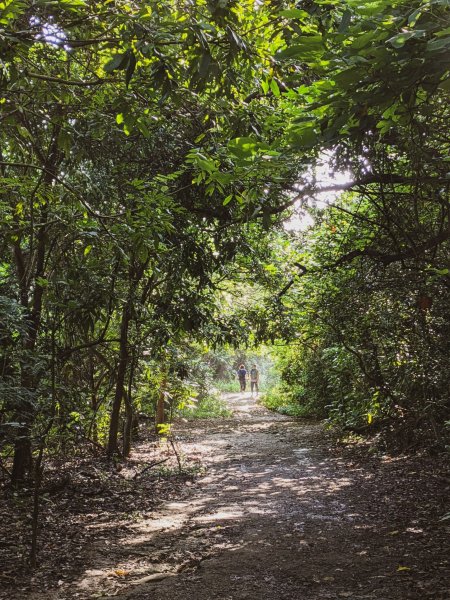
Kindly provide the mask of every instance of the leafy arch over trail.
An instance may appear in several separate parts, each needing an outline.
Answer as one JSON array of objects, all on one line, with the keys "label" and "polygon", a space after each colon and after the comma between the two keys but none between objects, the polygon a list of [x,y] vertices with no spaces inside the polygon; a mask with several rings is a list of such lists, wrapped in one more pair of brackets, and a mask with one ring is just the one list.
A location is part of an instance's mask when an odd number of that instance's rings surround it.
[{"label": "leafy arch over trail", "polygon": [[[118,453],[121,418],[125,419],[123,453],[127,454],[142,381],[152,358],[156,385],[163,387],[175,370],[167,346],[246,339],[248,331],[223,312],[216,292],[224,281],[240,281],[243,274],[260,283],[277,302],[264,309],[261,325],[254,309],[255,334],[265,338],[307,336],[316,339],[302,364],[335,347],[344,356],[341,377],[351,357],[365,383],[356,378],[344,403],[361,405],[375,393],[384,397],[388,412],[399,403],[385,370],[397,381],[394,359],[408,332],[418,343],[412,370],[417,376],[421,408],[431,397],[441,420],[444,379],[432,379],[443,363],[421,361],[423,343],[434,358],[449,321],[444,302],[428,306],[420,332],[399,324],[397,309],[402,297],[445,297],[448,292],[448,140],[442,133],[448,117],[448,2],[354,2],[252,3],[83,2],[79,0],[26,2],[11,0],[0,5],[1,91],[1,230],[2,324],[1,328],[2,420],[6,451],[13,447],[12,479],[20,482],[30,470],[33,450],[47,446],[64,447],[76,420],[84,423],[86,438],[107,443],[109,455]],[[326,151],[331,152],[330,168],[348,171],[354,183],[346,184],[347,194],[325,211],[316,211],[317,226],[303,242],[282,253],[276,235],[282,221],[296,203],[306,209],[319,189],[314,170]],[[339,322],[339,307],[362,302],[350,316],[369,312],[378,285],[381,300],[399,331],[389,347],[387,365],[381,364],[378,340],[364,347],[368,325],[353,321],[351,333]],[[271,243],[278,251],[276,272],[269,271]],[[380,324],[380,337],[389,336],[394,328]]]}]

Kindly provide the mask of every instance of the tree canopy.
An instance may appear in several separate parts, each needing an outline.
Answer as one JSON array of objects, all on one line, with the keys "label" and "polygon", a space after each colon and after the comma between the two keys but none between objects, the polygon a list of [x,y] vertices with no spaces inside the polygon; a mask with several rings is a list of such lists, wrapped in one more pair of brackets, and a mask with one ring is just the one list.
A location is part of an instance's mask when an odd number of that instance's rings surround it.
[{"label": "tree canopy", "polygon": [[[133,419],[143,403],[141,390],[152,380],[155,390],[170,384],[195,344],[246,343],[281,339],[291,342],[286,379],[298,401],[313,404],[317,413],[356,425],[372,418],[402,420],[414,431],[419,425],[439,439],[448,404],[449,264],[448,96],[450,85],[448,0],[256,2],[159,2],[10,0],[0,3],[1,175],[0,218],[0,356],[1,424],[6,454],[13,448],[12,479],[17,483],[28,474],[35,449],[50,444],[58,450],[81,424],[85,438],[105,445],[109,454],[128,453]],[[260,294],[239,311],[224,305],[223,289],[239,291],[246,281]],[[306,231],[288,234],[282,224],[296,209],[311,214],[315,223]],[[325,170],[348,175],[345,184],[320,174]]]}]

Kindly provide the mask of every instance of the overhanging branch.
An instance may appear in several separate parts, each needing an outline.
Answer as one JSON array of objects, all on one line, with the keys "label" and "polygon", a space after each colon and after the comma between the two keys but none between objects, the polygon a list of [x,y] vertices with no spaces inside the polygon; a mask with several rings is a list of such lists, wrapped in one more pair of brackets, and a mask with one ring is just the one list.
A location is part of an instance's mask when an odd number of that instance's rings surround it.
[{"label": "overhanging branch", "polygon": [[351,263],[355,259],[359,257],[367,257],[381,263],[382,265],[387,266],[393,263],[419,257],[427,251],[435,248],[446,241],[450,239],[450,227],[447,228],[425,242],[414,247],[400,252],[387,254],[375,249],[368,247],[367,248],[354,250],[342,256],[337,260],[330,264],[317,269],[311,270],[299,263],[294,263],[300,272],[296,277],[290,279],[287,283],[277,295],[278,301],[292,287],[297,279],[308,274],[313,275],[320,275],[324,273],[335,269],[343,265]]},{"label": "overhanging branch", "polygon": [[[365,177],[352,181],[339,184],[333,184],[321,187],[317,187],[313,185],[305,186],[304,190],[292,189],[297,192],[295,196],[285,203],[274,209],[273,213],[280,213],[297,203],[301,199],[329,192],[349,191],[353,189],[360,188],[372,184],[395,185],[412,185],[417,183],[417,177],[409,177],[393,174],[370,174]],[[450,180],[437,177],[420,177],[421,183],[436,184],[434,185],[450,184]]]}]

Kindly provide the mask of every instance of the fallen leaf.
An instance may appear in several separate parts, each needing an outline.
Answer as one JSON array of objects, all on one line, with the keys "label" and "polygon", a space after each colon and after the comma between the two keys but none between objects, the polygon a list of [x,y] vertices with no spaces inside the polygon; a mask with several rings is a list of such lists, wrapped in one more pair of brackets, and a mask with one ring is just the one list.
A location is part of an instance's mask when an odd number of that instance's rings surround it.
[{"label": "fallen leaf", "polygon": [[410,567],[404,566],[398,566],[397,570],[398,572],[401,571],[409,571],[411,570]]},{"label": "fallen leaf", "polygon": [[115,569],[111,574],[116,576],[119,577],[125,577],[130,574],[130,571],[129,571],[122,569]]}]

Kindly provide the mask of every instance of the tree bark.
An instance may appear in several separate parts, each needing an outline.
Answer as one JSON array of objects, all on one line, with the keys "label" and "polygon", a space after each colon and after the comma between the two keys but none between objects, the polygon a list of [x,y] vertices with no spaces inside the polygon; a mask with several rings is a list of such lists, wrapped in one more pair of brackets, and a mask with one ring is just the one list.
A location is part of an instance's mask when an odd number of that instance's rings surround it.
[{"label": "tree bark", "polygon": [[115,394],[112,409],[109,430],[107,453],[110,458],[118,452],[117,440],[118,436],[120,413],[125,390],[124,389],[129,357],[128,348],[128,334],[131,317],[131,298],[129,298],[124,307],[122,313],[120,332],[119,360],[116,383]]},{"label": "tree bark", "polygon": [[165,424],[165,394],[167,383],[167,378],[165,373],[161,383],[160,391],[157,402],[155,418],[155,425],[156,431],[159,435],[160,431],[159,426]]},{"label": "tree bark", "polygon": [[[45,264],[48,246],[47,232],[48,216],[48,205],[44,204],[41,210],[39,227],[36,237],[36,250],[31,242],[29,256],[27,261],[18,240],[12,248],[15,261],[21,305],[25,312],[26,326],[22,341],[24,351],[32,355],[36,348],[41,324],[42,306],[45,288],[39,280],[45,276]],[[18,400],[15,418],[20,425],[17,430],[17,436],[15,441],[12,474],[12,483],[16,485],[23,480],[32,467],[32,451],[31,436],[35,410],[32,400],[38,384],[31,360],[27,360],[22,364],[21,381],[23,397]],[[41,182],[48,186],[57,178],[56,174],[60,156],[58,149],[58,137],[61,125],[57,125],[53,132],[46,159],[42,153],[38,152],[45,164],[43,168],[45,172]],[[31,230],[31,237],[34,233],[34,226],[32,221]],[[30,273],[35,262],[33,278]]]},{"label": "tree bark", "polygon": [[123,456],[128,457],[130,453],[132,440],[134,417],[134,412],[132,398],[132,385],[134,377],[135,365],[135,353],[133,349],[128,382],[128,390],[124,393],[125,403],[125,419],[123,441]]}]

